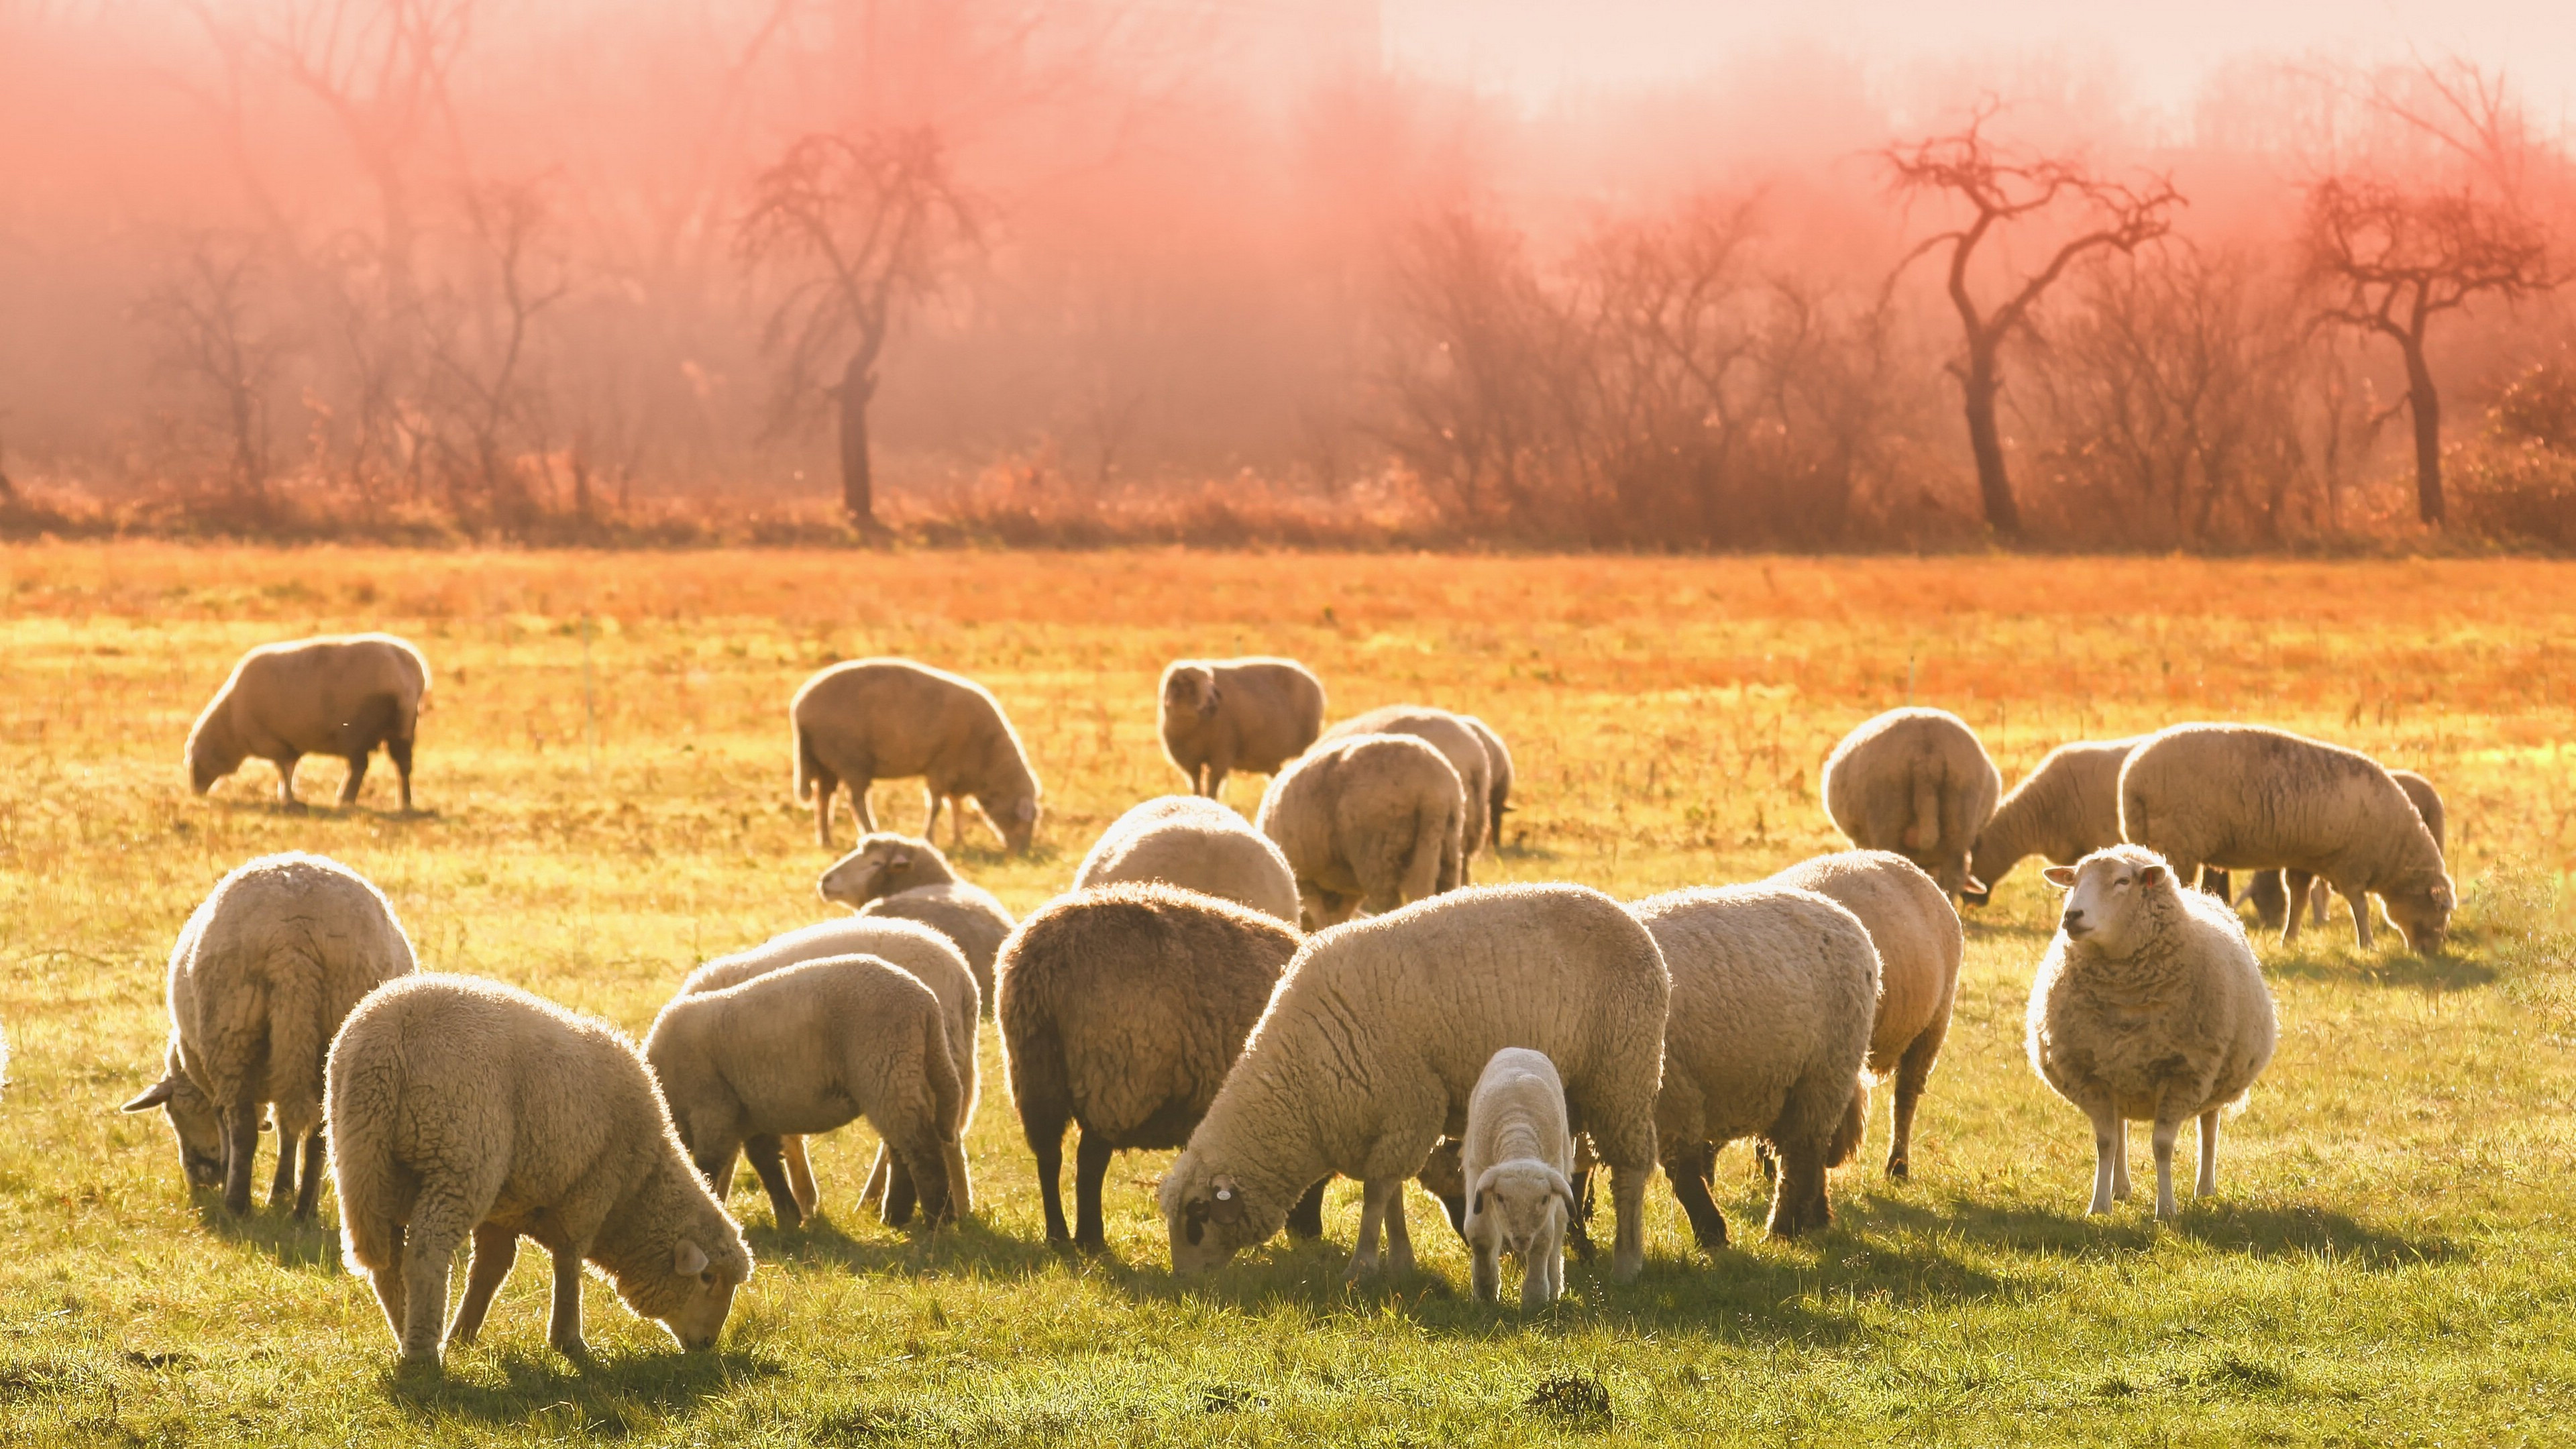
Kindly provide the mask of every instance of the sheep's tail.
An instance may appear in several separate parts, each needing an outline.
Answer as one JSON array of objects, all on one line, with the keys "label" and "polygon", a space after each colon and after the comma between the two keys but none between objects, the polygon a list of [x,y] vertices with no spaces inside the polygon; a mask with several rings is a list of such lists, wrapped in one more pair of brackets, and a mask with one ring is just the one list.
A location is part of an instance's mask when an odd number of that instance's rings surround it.
[{"label": "sheep's tail", "polygon": [[275,982],[267,993],[268,1068],[266,1078],[281,1143],[301,1137],[322,1125],[325,1059],[329,1043],[320,1029],[323,1012],[320,989],[330,970],[324,962],[310,960],[311,981],[293,983],[297,989],[280,990]]},{"label": "sheep's tail", "polygon": [[965,1096],[960,1074],[950,1051],[944,1012],[934,1010],[925,1016],[923,1051],[926,1075],[933,1099],[934,1119],[949,1190],[951,1216],[961,1219],[972,1212],[972,1191],[959,1125],[963,1120]]},{"label": "sheep's tail", "polygon": [[1410,903],[1455,889],[1458,883],[1461,821],[1457,813],[1446,811],[1436,802],[1417,808],[1414,838],[1400,882],[1401,902]]},{"label": "sheep's tail", "polygon": [[1939,842],[1942,834],[1941,801],[1943,774],[1936,760],[1917,759],[1910,768],[1911,804],[1911,821],[1903,838],[1906,849],[1918,851],[1928,850]]},{"label": "sheep's tail", "polygon": [[1871,1089],[1871,1078],[1864,1072],[1856,1080],[1853,1092],[1842,1116],[1830,1138],[1824,1163],[1829,1168],[1842,1166],[1852,1158],[1862,1143],[1868,1118]]},{"label": "sheep's tail", "polygon": [[815,751],[810,732],[800,720],[791,719],[791,728],[794,744],[793,798],[801,804],[812,799],[817,781],[823,772],[823,765]]}]

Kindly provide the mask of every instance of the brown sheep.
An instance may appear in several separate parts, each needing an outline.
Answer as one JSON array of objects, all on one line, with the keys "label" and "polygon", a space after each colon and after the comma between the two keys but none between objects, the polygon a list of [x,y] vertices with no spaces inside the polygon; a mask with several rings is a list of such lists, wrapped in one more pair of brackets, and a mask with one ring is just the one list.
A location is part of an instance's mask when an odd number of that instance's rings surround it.
[{"label": "brown sheep", "polygon": [[1467,809],[1462,816],[1459,885],[1471,884],[1470,860],[1483,848],[1492,817],[1493,765],[1481,733],[1462,716],[1427,706],[1388,705],[1342,721],[1323,733],[1318,743],[1330,744],[1372,734],[1407,736],[1422,739],[1438,750],[1456,772]]},{"label": "brown sheep", "polygon": [[1012,851],[1026,854],[1040,816],[1040,789],[1019,738],[993,695],[969,679],[899,659],[872,659],[838,664],[813,675],[795,695],[790,708],[795,747],[794,795],[814,805],[817,842],[829,849],[832,805],[837,790],[846,784],[860,830],[878,829],[867,796],[876,779],[923,778],[928,803],[922,838],[932,838],[942,805],[952,806],[952,849],[962,847],[964,802],[972,801]]},{"label": "brown sheep", "polygon": [[1312,673],[1294,660],[1275,658],[1176,661],[1166,668],[1159,687],[1160,730],[1168,758],[1189,778],[1192,793],[1217,798],[1229,773],[1237,769],[1275,775],[1282,765],[1312,745],[1318,736],[1326,704],[1324,687]]},{"label": "brown sheep", "polygon": [[193,789],[201,796],[251,756],[269,760],[278,768],[278,802],[295,806],[294,777],[302,755],[323,754],[345,759],[350,769],[338,801],[343,808],[356,802],[373,750],[382,744],[398,773],[401,810],[412,812],[411,772],[418,717],[430,683],[427,665],[416,646],[391,635],[372,633],[312,638],[260,646],[244,656],[193,726],[184,754]]}]

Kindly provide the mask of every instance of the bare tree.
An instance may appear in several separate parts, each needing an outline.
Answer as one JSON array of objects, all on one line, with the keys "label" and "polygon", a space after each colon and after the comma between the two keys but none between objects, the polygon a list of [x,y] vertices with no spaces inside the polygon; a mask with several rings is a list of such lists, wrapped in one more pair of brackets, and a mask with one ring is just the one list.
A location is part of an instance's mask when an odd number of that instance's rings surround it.
[{"label": "bare tree", "polygon": [[515,433],[536,452],[542,447],[537,409],[541,398],[532,362],[537,319],[570,290],[559,266],[550,265],[539,246],[546,221],[546,200],[534,183],[505,183],[472,188],[464,197],[463,210],[474,244],[474,264],[467,288],[442,300],[425,331],[440,429],[432,435],[449,487],[451,512],[464,519],[475,501],[506,525],[524,524],[529,502],[510,444]]},{"label": "bare tree", "polygon": [[[2015,157],[1982,134],[1995,109],[1991,104],[1977,111],[1963,130],[1888,149],[1883,155],[1899,192],[1941,192],[1966,203],[1972,214],[1966,224],[1926,237],[1898,264],[1899,274],[1921,256],[1947,247],[1946,291],[1964,330],[1965,357],[1950,366],[1960,385],[1986,522],[1998,536],[2009,540],[2021,535],[2020,513],[2010,485],[1997,419],[2002,346],[2029,322],[2031,309],[2077,258],[2106,248],[2128,254],[2171,231],[2170,211],[2187,203],[2167,177],[2153,176],[2134,186],[2104,178],[2073,157]],[[1971,268],[1982,245],[2002,232],[2071,215],[2079,218],[2074,234],[2058,241],[2038,270],[2007,280],[2004,299],[1990,306],[1979,303],[1971,286]]]},{"label": "bare tree", "polygon": [[226,457],[225,488],[239,504],[263,510],[273,469],[268,404],[280,369],[290,350],[284,334],[262,318],[259,293],[267,282],[262,255],[254,243],[203,232],[188,239],[185,254],[173,274],[139,301],[136,315],[157,334],[156,362],[165,375],[202,394]]},{"label": "bare tree", "polygon": [[977,215],[951,175],[940,133],[926,126],[873,130],[856,139],[830,134],[805,135],[757,177],[739,240],[747,258],[779,267],[792,279],[766,326],[766,343],[784,352],[780,403],[790,413],[817,395],[828,394],[836,413],[844,508],[862,530],[876,527],[868,413],[878,382],[876,369],[888,339],[907,314],[940,291],[956,252],[979,238]]}]

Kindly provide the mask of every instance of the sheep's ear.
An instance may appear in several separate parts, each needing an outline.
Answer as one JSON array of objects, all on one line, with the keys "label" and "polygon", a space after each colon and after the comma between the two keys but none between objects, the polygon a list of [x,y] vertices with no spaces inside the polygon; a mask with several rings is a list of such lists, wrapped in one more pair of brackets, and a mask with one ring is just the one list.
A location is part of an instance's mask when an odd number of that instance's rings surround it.
[{"label": "sheep's ear", "polygon": [[1982,905],[1988,903],[1991,895],[1991,886],[1971,874],[1963,883],[1963,898],[1973,904]]},{"label": "sheep's ear", "polygon": [[683,1239],[677,1246],[674,1253],[673,1266],[675,1275],[683,1277],[693,1277],[707,1269],[709,1260],[703,1249],[693,1241]]},{"label": "sheep's ear", "polygon": [[167,1103],[176,1091],[176,1080],[166,1076],[136,1097],[123,1104],[120,1110],[126,1113],[138,1113]]},{"label": "sheep's ear", "polygon": [[2061,889],[2071,888],[2076,879],[2076,869],[2068,866],[2048,866],[2041,872],[2043,879]]},{"label": "sheep's ear", "polygon": [[2149,864],[2139,867],[2136,877],[2137,884],[2142,888],[2152,886],[2165,879],[2168,873],[2167,867],[2161,864]]}]

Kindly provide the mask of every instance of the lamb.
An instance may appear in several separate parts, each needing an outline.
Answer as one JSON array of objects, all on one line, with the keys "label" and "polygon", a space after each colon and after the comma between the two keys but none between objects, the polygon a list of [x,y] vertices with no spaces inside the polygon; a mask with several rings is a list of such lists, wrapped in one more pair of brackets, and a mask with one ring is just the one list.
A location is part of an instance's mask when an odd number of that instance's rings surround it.
[{"label": "lamb", "polygon": [[1574,1162],[1563,1088],[1552,1063],[1543,1053],[1507,1047],[1491,1057],[1470,1098],[1462,1147],[1462,1171],[1473,1192],[1462,1229],[1472,1249],[1471,1283],[1476,1296],[1490,1303],[1499,1300],[1500,1255],[1507,1250],[1519,1254],[1526,1265],[1521,1298],[1523,1309],[1553,1303],[1562,1293],[1564,1237],[1577,1205],[1568,1177]]},{"label": "lamb", "polygon": [[[2396,769],[2388,772],[2414,806],[2447,861],[2446,809],[2437,791],[2422,775],[2410,770]],[[2256,905],[2257,918],[2268,928],[2278,929],[2286,924],[2287,896],[2283,871],[2257,872],[2234,902],[2240,906],[2250,900]],[[2311,879],[2308,896],[2312,909],[2312,924],[2321,927],[2327,923],[2328,899],[2332,891]]]},{"label": "lamb", "polygon": [[2120,843],[2118,774],[2132,749],[2144,736],[2111,740],[2070,742],[2053,750],[2003,799],[1976,838],[1968,874],[1979,886],[1962,894],[1968,905],[1988,905],[1991,891],[2024,858],[2038,853],[2050,864],[2070,865],[2093,851]]},{"label": "lamb", "polygon": [[[980,1096],[976,1030],[983,997],[970,967],[954,942],[936,929],[916,921],[884,917],[863,917],[824,923],[783,933],[752,949],[708,962],[690,974],[680,991],[684,995],[722,989],[804,961],[854,954],[873,955],[917,977],[939,998],[952,1059],[962,1079],[962,1114],[951,1130],[962,1142]],[[907,1168],[880,1143],[859,1201],[864,1208],[884,1204],[884,1220],[899,1226],[909,1218],[916,1191]],[[819,1200],[803,1136],[790,1134],[777,1143],[795,1203],[802,1215],[812,1215]],[[771,1150],[764,1142],[750,1148],[755,1160]]]},{"label": "lamb", "polygon": [[1986,895],[1988,886],[1968,869],[1970,851],[1994,810],[2001,777],[1971,729],[1959,717],[1942,710],[1911,707],[1888,711],[1862,724],[1837,744],[1825,763],[1820,783],[1825,809],[1839,830],[1858,848],[1894,850],[1923,868],[1949,896]]},{"label": "lamb", "polygon": [[949,936],[966,959],[988,1011],[994,999],[993,972],[996,953],[1016,922],[992,894],[957,878],[947,859],[927,840],[888,834],[870,834],[822,875],[816,888],[821,899],[848,907],[863,917],[915,920]]},{"label": "lamb", "polygon": [[1642,1269],[1642,1194],[1656,1161],[1656,1099],[1669,980],[1653,938],[1611,898],[1579,885],[1526,885],[1470,889],[1314,935],[1302,946],[1222,1088],[1163,1182],[1160,1198],[1176,1272],[1205,1272],[1271,1235],[1308,1186],[1335,1172],[1361,1179],[1365,1197],[1350,1277],[1376,1269],[1379,1227],[1388,1229],[1394,1272],[1412,1267],[1400,1192],[1442,1135],[1462,1135],[1472,1088],[1496,1050],[1521,1045],[1548,1055],[1563,1079],[1570,1131],[1588,1132],[1612,1172],[1617,1218],[1613,1279],[1631,1282]]},{"label": "lamb", "polygon": [[356,802],[373,751],[381,743],[398,774],[401,811],[412,812],[411,773],[418,718],[430,683],[429,670],[417,646],[385,633],[308,638],[260,646],[245,654],[191,729],[184,755],[195,794],[202,796],[251,756],[269,760],[278,768],[278,802],[295,807],[294,778],[301,757],[311,753],[346,759],[349,772],[337,802],[344,808]]},{"label": "lamb", "polygon": [[582,1264],[598,1264],[633,1312],[659,1321],[685,1350],[711,1348],[754,1261],[739,1231],[689,1162],[658,1089],[632,1041],[607,1023],[576,1015],[512,987],[459,976],[425,974],[401,978],[376,990],[352,1012],[330,1051],[325,1100],[346,1261],[368,1276],[407,1365],[437,1366],[451,1260],[470,1234],[473,1245],[466,1289],[446,1336],[447,1345],[472,1344],[525,1235],[549,1251],[554,1266],[549,1343],[576,1362],[588,1358],[582,1331]]},{"label": "lamb", "polygon": [[1218,798],[1228,774],[1237,768],[1272,775],[1316,741],[1325,709],[1325,690],[1316,676],[1296,661],[1280,658],[1241,658],[1229,660],[1175,661],[1165,669],[1159,688],[1160,731],[1168,758],[1189,780],[1192,793]]},{"label": "lamb", "polygon": [[1158,881],[1231,901],[1296,926],[1301,916],[1296,879],[1279,847],[1235,811],[1215,801],[1194,796],[1165,796],[1136,806],[1113,823],[1085,857],[1074,879],[1075,889],[1121,882]]},{"label": "lamb", "polygon": [[[2366,894],[2378,893],[2389,918],[2419,955],[2439,952],[2456,899],[2440,846],[2404,790],[2377,763],[2354,751],[2275,729],[2249,725],[2185,723],[2151,735],[2134,750],[2121,775],[2122,825],[2126,840],[2161,854],[2186,886],[2202,869],[2286,869],[2326,881],[2351,902],[2357,943],[2366,951],[2374,944]],[[2294,876],[2282,941],[2295,941],[2306,906],[2304,882]]]},{"label": "lamb", "polygon": [[952,849],[963,847],[963,801],[972,801],[1013,853],[1027,853],[1040,815],[1040,788],[1016,733],[995,698],[983,687],[962,677],[897,658],[846,662],[817,672],[798,690],[790,706],[795,748],[794,797],[813,802],[818,843],[829,849],[832,806],[836,790],[846,783],[859,829],[869,833],[877,829],[867,796],[874,780],[924,778],[928,812],[921,836],[932,839],[942,804],[952,806]]},{"label": "lamb", "polygon": [[254,859],[226,875],[184,924],[169,961],[167,993],[172,1026],[162,1079],[123,1106],[128,1113],[164,1107],[177,1138],[183,1173],[192,1184],[222,1186],[225,1209],[237,1217],[250,1211],[252,1173],[264,1106],[272,1106],[280,1140],[270,1206],[282,1206],[294,1191],[294,1217],[310,1220],[315,1210],[322,1172],[325,1062],[332,1038],[358,1003],[380,984],[416,971],[415,953],[391,907],[373,885],[347,867],[321,856],[293,852]]},{"label": "lamb", "polygon": [[[1886,1174],[1899,1181],[1909,1176],[1912,1120],[1950,1024],[1964,944],[1960,918],[1936,883],[1912,862],[1887,851],[1866,851],[1821,856],[1773,875],[1768,884],[1808,889],[1836,901],[1861,920],[1879,957],[1878,989],[1866,1065],[1872,1077],[1897,1080]],[[1865,1122],[1868,1110],[1868,1086],[1857,1088],[1857,1106]]]},{"label": "lamb", "polygon": [[1305,924],[1310,930],[1345,921],[1362,906],[1379,913],[1459,887],[1462,875],[1462,825],[1466,798],[1456,772],[1438,750],[1416,738],[1399,735],[1364,735],[1319,745],[1273,778],[1261,804],[1255,825],[1280,847],[1295,876]]},{"label": "lamb", "polygon": [[1485,844],[1491,812],[1493,766],[1483,739],[1461,716],[1426,706],[1393,705],[1366,712],[1334,725],[1321,736],[1320,743],[1330,744],[1372,734],[1418,737],[1436,748],[1458,774],[1463,799],[1471,806],[1462,815],[1460,884],[1469,883],[1467,863]]},{"label": "lamb", "polygon": [[1509,798],[1515,781],[1512,757],[1500,735],[1487,723],[1476,716],[1462,715],[1459,720],[1472,730],[1486,750],[1490,778],[1488,800],[1489,807],[1486,843],[1490,853],[1499,856],[1502,845],[1503,818],[1509,809]]},{"label": "lamb", "polygon": [[[1049,1241],[1091,1252],[1103,1251],[1102,1182],[1115,1151],[1180,1147],[1205,1114],[1300,942],[1297,932],[1269,916],[1210,896],[1161,884],[1126,883],[1076,890],[1031,914],[1006,943],[999,965],[999,1019],[1012,1097],[1033,1152]],[[1063,1138],[1068,1121],[1081,1128],[1076,1160],[1076,1226],[1068,1235],[1059,1189]],[[1322,1183],[1319,1179],[1291,1219],[1292,1230],[1319,1237]]]},{"label": "lamb", "polygon": [[2198,1197],[2215,1194],[2219,1111],[2241,1100],[2274,1054],[2277,1036],[2274,1006],[2242,926],[2229,905],[2183,885],[2180,872],[2149,849],[2125,844],[2093,853],[2073,867],[2050,866],[2045,878],[2069,891],[2060,924],[2034,980],[2027,1018],[2027,1051],[2033,1067],[2054,1090],[2085,1112],[2093,1125],[2097,1155],[2092,1214],[2129,1195],[2125,1134],[2130,1120],[2152,1121],[2159,1219],[2177,1215],[2171,1175],[2174,1139],[2184,1118],[2199,1117]]},{"label": "lamb", "polygon": [[950,1046],[949,1019],[935,993],[917,978],[877,956],[847,954],[788,966],[718,990],[678,995],[656,1016],[643,1050],[694,1164],[719,1188],[731,1179],[737,1154],[747,1149],[782,1229],[795,1229],[804,1218],[778,1149],[781,1136],[824,1133],[863,1115],[910,1174],[926,1216],[935,1224],[971,1211],[970,1187],[958,1131],[969,1104]]},{"label": "lamb", "polygon": [[1856,915],[1822,894],[1779,884],[1681,890],[1649,898],[1629,908],[1653,935],[1670,970],[1672,989],[1655,1131],[1663,1165],[1703,1251],[1726,1244],[1726,1223],[1707,1191],[1716,1152],[1737,1137],[1758,1137],[1780,1158],[1767,1231],[1782,1240],[1831,1222],[1825,1170],[1846,1160],[1861,1140],[1866,1102],[1854,1089],[1869,1046],[1880,972],[1870,934]]}]

